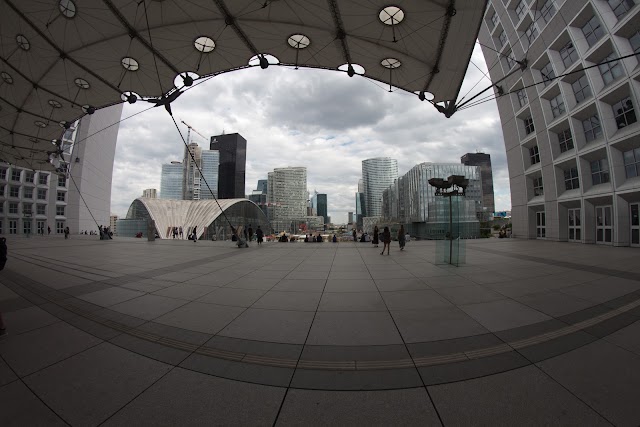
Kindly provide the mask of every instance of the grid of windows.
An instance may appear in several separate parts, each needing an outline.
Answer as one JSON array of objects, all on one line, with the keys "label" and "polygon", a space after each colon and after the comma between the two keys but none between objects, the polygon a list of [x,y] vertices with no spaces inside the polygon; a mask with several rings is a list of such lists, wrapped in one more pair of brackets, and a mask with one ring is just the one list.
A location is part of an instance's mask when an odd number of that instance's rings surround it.
[{"label": "grid of windows", "polygon": [[541,19],[545,24],[548,23],[555,14],[556,10],[554,3],[554,0],[547,0],[542,6],[539,11],[539,19]]},{"label": "grid of windows", "polygon": [[46,174],[40,173],[39,175],[38,184],[43,185],[47,185],[48,183],[48,174]]},{"label": "grid of windows", "polygon": [[17,169],[13,169],[12,172],[11,180],[13,181],[20,182],[21,178],[21,170]]},{"label": "grid of windows", "polygon": [[613,111],[617,126],[620,129],[636,122],[637,120],[632,101],[631,101],[630,97],[626,97],[612,106]]},{"label": "grid of windows", "polygon": [[571,167],[571,168],[564,170],[564,176],[565,186],[566,190],[570,190],[579,188],[579,183],[578,172],[577,167]]},{"label": "grid of windows", "polygon": [[531,166],[540,162],[539,150],[537,145],[533,146],[534,147],[529,148],[529,153],[531,162]]},{"label": "grid of windows", "polygon": [[526,1],[525,0],[521,0],[516,7],[515,10],[519,20],[520,20],[525,16],[527,9]]},{"label": "grid of windows", "polygon": [[[619,61],[612,61],[612,60],[616,59],[616,54],[612,53],[604,59],[602,64],[598,65],[599,69],[605,85],[607,85],[622,75],[623,73],[622,67]],[[611,61],[613,62],[607,62]]]},{"label": "grid of windows", "polygon": [[566,130],[559,132],[558,135],[559,144],[560,152],[562,153],[574,148],[572,137],[572,135],[570,129],[566,129]]},{"label": "grid of windows", "polygon": [[604,33],[600,22],[596,16],[594,16],[582,27],[582,31],[589,45],[589,46],[593,46],[599,39],[603,37]]},{"label": "grid of windows", "polygon": [[32,199],[33,197],[33,188],[28,187],[24,187],[23,192],[23,197],[27,199]]},{"label": "grid of windows", "polygon": [[528,44],[531,45],[532,43],[538,35],[538,30],[536,25],[534,21],[525,31],[525,36],[528,40]]},{"label": "grid of windows", "polygon": [[551,62],[548,62],[540,71],[541,74],[543,79],[544,84],[545,88],[547,86],[555,79],[555,75]]},{"label": "grid of windows", "polygon": [[525,117],[524,122],[525,132],[527,135],[532,133],[534,130],[534,128],[533,119],[530,117],[526,118]]},{"label": "grid of windows", "polygon": [[533,179],[533,186],[534,196],[540,196],[544,195],[543,181],[541,176]]},{"label": "grid of windows", "polygon": [[592,141],[602,136],[602,130],[598,114],[595,114],[582,122],[585,136],[587,142]]},{"label": "grid of windows", "polygon": [[19,198],[19,193],[20,187],[16,186],[11,186],[10,189],[10,197],[15,198]]},{"label": "grid of windows", "polygon": [[66,193],[61,191],[58,191],[57,194],[57,201],[61,201],[64,202],[65,200]]},{"label": "grid of windows", "polygon": [[35,175],[35,173],[30,171],[27,171],[25,174],[25,182],[28,183],[34,183]]},{"label": "grid of windows", "polygon": [[596,185],[609,182],[610,181],[610,177],[608,163],[606,159],[599,159],[601,160],[592,161],[591,166],[592,184]]},{"label": "grid of windows", "polygon": [[623,153],[624,162],[626,177],[629,178],[640,176],[640,148],[637,148],[630,150]]},{"label": "grid of windows", "polygon": [[45,189],[38,189],[37,198],[37,199],[42,200],[46,200],[47,196],[47,190]]},{"label": "grid of windows", "polygon": [[520,108],[524,107],[528,102],[528,101],[525,89],[521,89],[516,92]]},{"label": "grid of windows", "polygon": [[38,204],[36,206],[36,211],[37,215],[46,215],[46,205]]},{"label": "grid of windows", "polygon": [[578,59],[578,54],[572,42],[568,42],[559,52],[562,60],[566,69]]},{"label": "grid of windows", "polygon": [[12,214],[18,214],[18,203],[9,203],[9,213]]},{"label": "grid of windows", "polygon": [[618,19],[619,19],[623,16],[635,5],[634,0],[607,0],[609,5]]},{"label": "grid of windows", "polygon": [[499,34],[498,38],[499,42],[499,46],[497,47],[501,48],[505,45],[507,41],[507,37],[505,31],[503,31]]},{"label": "grid of windows", "polygon": [[592,94],[587,78],[586,74],[583,74],[579,79],[572,84],[572,86],[577,103],[583,102],[583,100],[592,96]]},{"label": "grid of windows", "polygon": [[32,215],[32,205],[30,204],[23,204],[23,214],[30,215]]},{"label": "grid of windows", "polygon": [[563,94],[558,94],[557,96],[550,100],[550,103],[553,117],[556,118],[562,114],[566,112],[566,110],[562,95]]},{"label": "grid of windows", "polygon": [[64,216],[65,214],[65,206],[61,205],[57,206],[56,207],[56,215],[60,216]]}]

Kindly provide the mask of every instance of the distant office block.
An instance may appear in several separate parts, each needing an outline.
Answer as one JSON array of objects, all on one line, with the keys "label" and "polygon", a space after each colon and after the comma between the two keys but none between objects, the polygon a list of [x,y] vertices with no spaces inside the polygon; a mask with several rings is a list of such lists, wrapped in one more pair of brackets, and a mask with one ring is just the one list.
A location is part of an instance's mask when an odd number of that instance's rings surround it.
[{"label": "distant office block", "polygon": [[162,165],[161,179],[160,198],[162,199],[183,200],[183,166],[181,162],[173,161],[171,163]]},{"label": "distant office block", "polygon": [[157,189],[152,188],[150,189],[144,189],[143,192],[142,197],[145,198],[157,198]]}]

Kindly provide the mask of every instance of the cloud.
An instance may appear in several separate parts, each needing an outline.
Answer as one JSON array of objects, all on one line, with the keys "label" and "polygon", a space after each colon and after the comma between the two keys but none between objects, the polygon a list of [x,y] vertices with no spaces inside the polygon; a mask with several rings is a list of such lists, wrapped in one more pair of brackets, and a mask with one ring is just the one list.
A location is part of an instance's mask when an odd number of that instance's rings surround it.
[{"label": "cloud", "polygon": [[[361,161],[369,157],[388,156],[398,159],[400,175],[422,161],[460,163],[460,157],[467,152],[482,151],[491,154],[497,209],[510,209],[509,183],[501,128],[496,105],[493,101],[458,112],[448,120],[427,102],[420,102],[415,96],[399,90],[389,93],[387,87],[358,76],[351,78],[342,73],[319,70],[270,67],[266,70],[252,68],[217,76],[190,89],[171,105],[182,136],[164,109],[154,108],[133,117],[126,118],[149,108],[150,104],[141,102],[125,106],[119,133],[113,176],[112,212],[124,216],[130,204],[146,188],[160,188],[161,164],[182,159],[187,131],[182,119],[207,138],[192,132],[189,138],[207,149],[211,135],[237,132],[247,139],[246,193],[256,188],[257,180],[266,178],[268,172],[277,167],[307,166],[308,189],[328,194],[329,214],[334,222],[347,222],[347,212],[355,211],[355,194],[361,174]],[[469,91],[484,75],[474,66],[470,66],[460,95]],[[472,57],[473,62],[486,71],[481,52],[476,48]],[[471,93],[484,89],[490,83],[485,77]]]}]

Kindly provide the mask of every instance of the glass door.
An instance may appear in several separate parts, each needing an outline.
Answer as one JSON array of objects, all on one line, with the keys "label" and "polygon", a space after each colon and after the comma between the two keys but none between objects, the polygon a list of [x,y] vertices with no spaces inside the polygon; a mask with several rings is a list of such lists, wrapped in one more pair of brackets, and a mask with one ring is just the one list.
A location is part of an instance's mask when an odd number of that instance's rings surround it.
[{"label": "glass door", "polygon": [[575,208],[573,209],[568,209],[568,240],[571,242],[581,242],[581,208]]},{"label": "glass door", "polygon": [[612,242],[613,227],[612,226],[612,206],[597,206],[596,209],[596,243],[601,244],[611,244]]},{"label": "glass door", "polygon": [[640,220],[639,216],[640,212],[640,203],[630,203],[631,229],[631,246],[636,246],[640,247]]},{"label": "glass door", "polygon": [[536,237],[539,238],[545,238],[546,236],[546,223],[545,212],[543,211],[539,211],[537,212],[536,213]]}]

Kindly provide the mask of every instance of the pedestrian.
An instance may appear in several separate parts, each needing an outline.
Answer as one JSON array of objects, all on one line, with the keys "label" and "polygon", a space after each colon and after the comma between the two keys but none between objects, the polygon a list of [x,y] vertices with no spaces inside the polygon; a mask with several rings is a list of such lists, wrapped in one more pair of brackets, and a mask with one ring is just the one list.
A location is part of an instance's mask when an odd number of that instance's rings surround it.
[{"label": "pedestrian", "polygon": [[176,239],[178,234],[178,232],[177,227],[173,226],[175,227],[172,227],[172,231],[173,239]]},{"label": "pedestrian", "polygon": [[384,250],[387,249],[387,255],[389,255],[390,246],[391,238],[391,234],[389,228],[390,227],[384,227],[383,236],[383,244],[384,242],[383,250],[381,253],[382,256],[384,254]]},{"label": "pedestrian", "polygon": [[398,233],[398,239],[400,250],[403,251],[406,243],[406,238],[405,234],[404,225],[401,225],[400,229]]},{"label": "pedestrian", "polygon": [[48,231],[48,235],[50,235],[51,231],[51,230],[50,226],[47,227]]},{"label": "pedestrian", "polygon": [[64,228],[64,231],[65,239],[68,239],[69,237],[70,231],[68,226]]},{"label": "pedestrian", "polygon": [[257,244],[260,245],[262,244],[263,240],[264,233],[263,232],[261,229],[262,228],[258,225],[256,232]]},{"label": "pedestrian", "polygon": [[197,225],[193,227],[192,237],[194,242],[194,244],[197,240]]},{"label": "pedestrian", "polygon": [[181,225],[179,228],[179,238],[182,239],[183,239],[183,229]]},{"label": "pedestrian", "polygon": [[373,237],[372,241],[373,245],[377,248],[379,244],[379,230],[377,226],[378,225],[374,226]]},{"label": "pedestrian", "polygon": [[248,230],[249,242],[253,241],[252,240],[253,234],[254,232],[252,227],[250,223]]},{"label": "pedestrian", "polygon": [[337,242],[337,238],[336,234],[334,234],[332,240],[333,243],[336,243]]},{"label": "pedestrian", "polygon": [[352,233],[353,237],[353,241],[356,242],[357,242],[357,233],[355,229],[354,228]]}]

